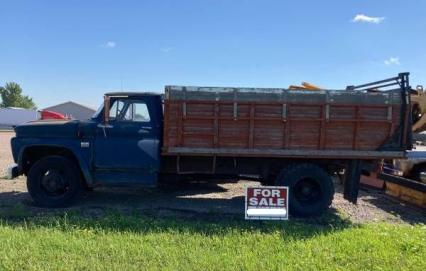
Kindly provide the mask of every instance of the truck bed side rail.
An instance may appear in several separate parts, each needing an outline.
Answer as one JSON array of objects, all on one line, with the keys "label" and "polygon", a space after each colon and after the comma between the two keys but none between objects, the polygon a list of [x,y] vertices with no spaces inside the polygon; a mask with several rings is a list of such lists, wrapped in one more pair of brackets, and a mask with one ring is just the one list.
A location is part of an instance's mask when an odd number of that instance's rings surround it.
[{"label": "truck bed side rail", "polygon": [[396,86],[401,89],[401,114],[399,131],[400,137],[400,142],[401,147],[405,147],[406,150],[412,149],[412,128],[411,101],[410,96],[411,88],[409,84],[409,72],[399,73],[398,76],[382,80],[364,84],[355,86],[347,86],[347,90],[371,91],[375,92],[384,91],[391,89]]}]

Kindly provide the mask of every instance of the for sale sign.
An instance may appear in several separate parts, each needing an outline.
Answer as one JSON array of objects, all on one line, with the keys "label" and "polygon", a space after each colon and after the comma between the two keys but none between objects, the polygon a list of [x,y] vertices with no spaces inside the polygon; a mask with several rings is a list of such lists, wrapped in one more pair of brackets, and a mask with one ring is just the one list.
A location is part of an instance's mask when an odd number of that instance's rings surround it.
[{"label": "for sale sign", "polygon": [[254,219],[259,220],[263,219],[268,220],[288,220],[288,187],[280,186],[272,186],[268,187],[246,187],[245,206],[245,219]]}]

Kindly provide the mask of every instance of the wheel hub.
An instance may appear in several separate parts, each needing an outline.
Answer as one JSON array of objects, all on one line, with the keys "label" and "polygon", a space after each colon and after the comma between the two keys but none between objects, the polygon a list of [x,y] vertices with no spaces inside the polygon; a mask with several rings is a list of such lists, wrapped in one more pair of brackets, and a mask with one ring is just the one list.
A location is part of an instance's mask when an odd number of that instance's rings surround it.
[{"label": "wheel hub", "polygon": [[315,202],[321,194],[321,188],[317,181],[314,179],[309,178],[306,178],[299,180],[294,189],[295,189],[294,195],[299,201],[307,203],[311,202]]},{"label": "wheel hub", "polygon": [[42,177],[41,183],[44,190],[50,194],[58,195],[63,194],[66,189],[66,183],[63,177],[63,174],[58,170],[53,169],[46,171],[46,172]]}]

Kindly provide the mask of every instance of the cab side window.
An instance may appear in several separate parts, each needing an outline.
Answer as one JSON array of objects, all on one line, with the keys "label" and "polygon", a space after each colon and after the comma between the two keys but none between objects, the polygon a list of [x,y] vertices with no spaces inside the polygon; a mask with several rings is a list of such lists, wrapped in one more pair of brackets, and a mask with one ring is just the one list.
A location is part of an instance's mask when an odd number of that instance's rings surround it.
[{"label": "cab side window", "polygon": [[141,102],[130,102],[127,108],[125,115],[124,115],[123,119],[127,121],[142,122],[148,122],[150,121],[150,117],[147,105],[145,103]]},{"label": "cab side window", "polygon": [[109,116],[110,120],[122,121],[145,122],[150,122],[150,118],[149,111],[147,106],[145,102],[140,101],[124,100],[115,100],[110,108]]}]

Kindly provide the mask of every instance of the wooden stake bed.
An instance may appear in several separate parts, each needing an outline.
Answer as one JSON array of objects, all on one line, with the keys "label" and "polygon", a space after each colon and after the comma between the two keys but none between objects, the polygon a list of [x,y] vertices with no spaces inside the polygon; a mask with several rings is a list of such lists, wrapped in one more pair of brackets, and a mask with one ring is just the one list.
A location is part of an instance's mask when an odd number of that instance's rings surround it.
[{"label": "wooden stake bed", "polygon": [[402,108],[401,89],[378,92],[335,90],[308,91],[279,89],[215,88],[167,86],[164,104],[164,140],[163,155],[197,155],[263,157],[339,158],[373,159],[403,157],[405,148],[401,143],[401,128],[404,124]]}]

